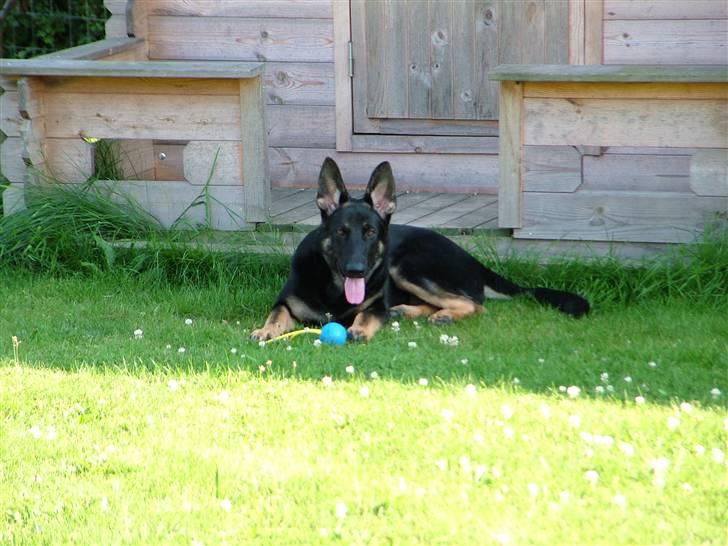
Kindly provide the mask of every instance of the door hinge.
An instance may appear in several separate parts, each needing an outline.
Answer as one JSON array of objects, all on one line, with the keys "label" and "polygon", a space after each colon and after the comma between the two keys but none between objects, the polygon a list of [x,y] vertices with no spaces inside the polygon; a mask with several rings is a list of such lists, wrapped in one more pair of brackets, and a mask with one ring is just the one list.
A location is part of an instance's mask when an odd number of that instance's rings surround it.
[{"label": "door hinge", "polygon": [[352,78],[354,74],[354,68],[353,49],[353,45],[350,40],[347,45],[348,51],[348,66],[347,68],[349,77]]}]

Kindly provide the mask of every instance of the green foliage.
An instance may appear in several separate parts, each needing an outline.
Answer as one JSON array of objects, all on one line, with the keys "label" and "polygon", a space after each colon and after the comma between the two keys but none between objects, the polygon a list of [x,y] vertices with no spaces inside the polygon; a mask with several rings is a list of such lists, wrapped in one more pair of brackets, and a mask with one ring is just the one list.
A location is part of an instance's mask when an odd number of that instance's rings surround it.
[{"label": "green foliage", "polygon": [[2,56],[9,58],[27,58],[103,39],[105,34],[105,22],[109,15],[103,5],[103,0],[18,0],[8,16],[0,25],[0,32],[2,36]]}]

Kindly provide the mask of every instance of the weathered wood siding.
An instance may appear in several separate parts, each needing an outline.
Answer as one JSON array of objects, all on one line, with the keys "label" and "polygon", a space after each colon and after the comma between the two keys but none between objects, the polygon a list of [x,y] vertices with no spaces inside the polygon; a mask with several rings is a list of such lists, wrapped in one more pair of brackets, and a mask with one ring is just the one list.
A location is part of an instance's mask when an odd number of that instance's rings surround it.
[{"label": "weathered wood siding", "polygon": [[[329,155],[345,167],[346,180],[358,185],[363,184],[378,161],[391,158],[391,154],[346,154],[336,152],[336,120],[333,11],[332,0],[154,0],[147,4],[149,59],[190,60],[228,60],[263,61],[267,64],[264,78],[271,181],[274,186],[309,186],[314,185],[322,159]],[[497,187],[497,155],[482,155],[480,148],[473,150],[473,154],[449,154],[446,147],[430,154],[427,145],[419,147],[422,153],[399,154],[394,166],[400,188],[495,192]],[[415,143],[402,149],[412,150],[419,145]]]}]

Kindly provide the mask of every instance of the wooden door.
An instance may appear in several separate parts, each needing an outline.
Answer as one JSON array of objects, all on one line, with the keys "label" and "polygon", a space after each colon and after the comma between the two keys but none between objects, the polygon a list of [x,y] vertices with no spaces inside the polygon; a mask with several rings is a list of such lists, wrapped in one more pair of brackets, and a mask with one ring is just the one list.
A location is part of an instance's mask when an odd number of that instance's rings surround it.
[{"label": "wooden door", "polygon": [[568,63],[568,0],[351,0],[351,26],[353,65],[353,129],[355,134],[485,136],[497,134],[498,104],[498,82],[488,81],[488,70],[500,63]]}]

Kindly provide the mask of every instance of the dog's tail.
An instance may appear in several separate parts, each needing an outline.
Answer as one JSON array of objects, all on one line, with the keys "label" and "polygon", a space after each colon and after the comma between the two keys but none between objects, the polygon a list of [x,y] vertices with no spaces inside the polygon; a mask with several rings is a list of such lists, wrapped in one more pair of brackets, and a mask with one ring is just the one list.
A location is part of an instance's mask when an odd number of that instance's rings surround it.
[{"label": "dog's tail", "polygon": [[554,307],[560,311],[577,318],[586,315],[590,309],[590,304],[586,299],[574,293],[542,287],[530,288],[522,287],[488,269],[483,266],[483,279],[485,286],[485,297],[494,298],[507,298],[522,294],[531,294],[537,302]]}]

